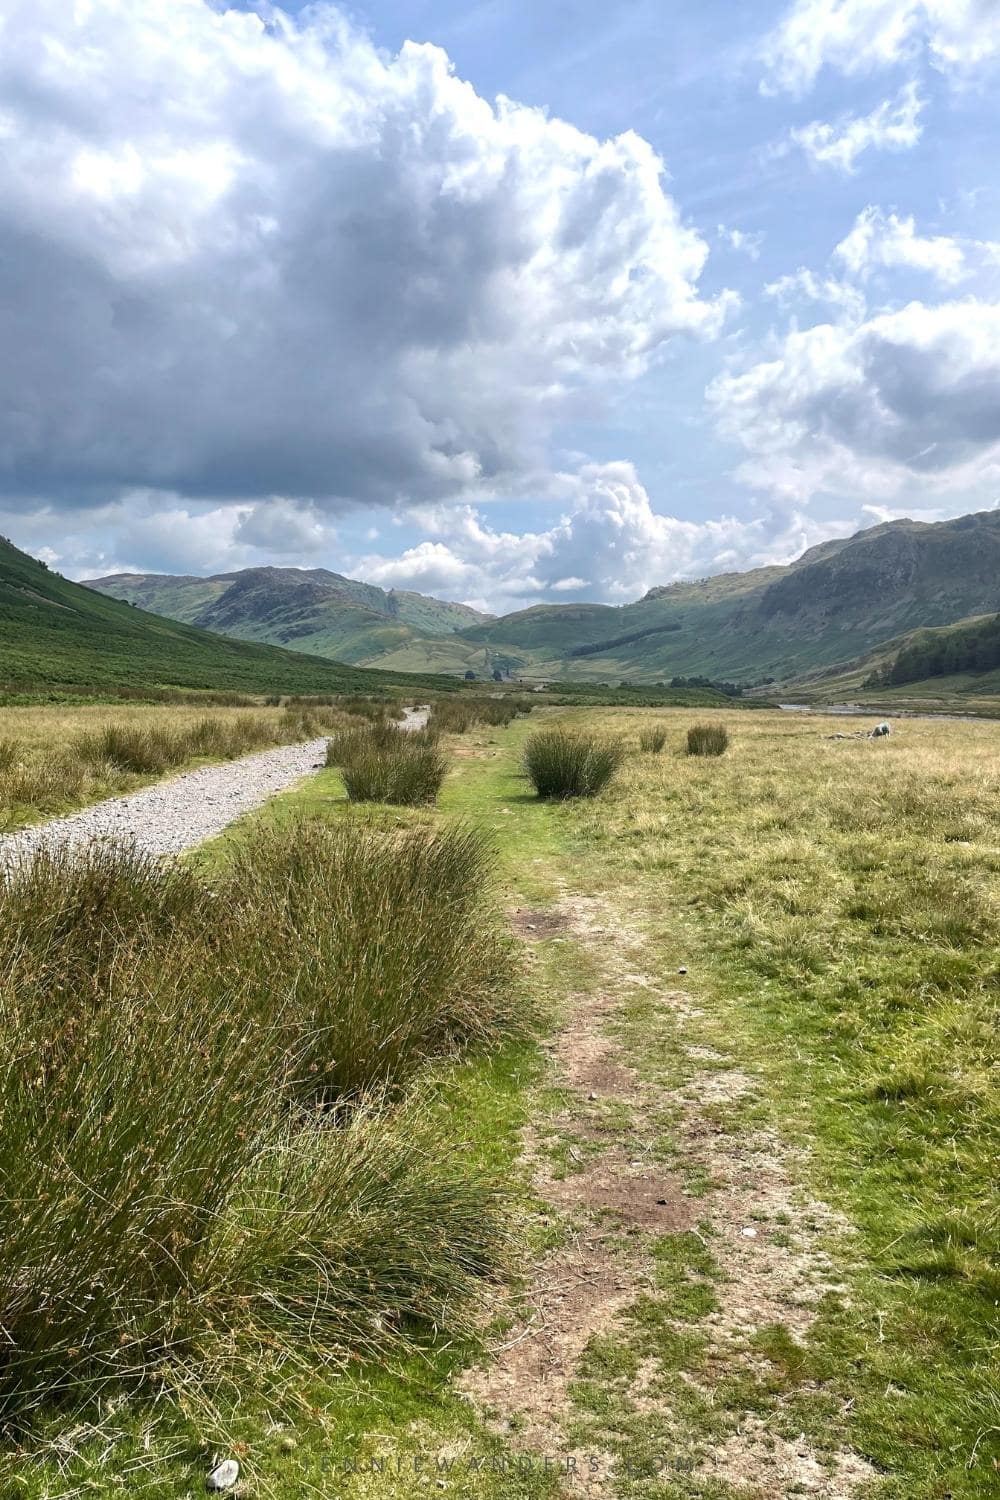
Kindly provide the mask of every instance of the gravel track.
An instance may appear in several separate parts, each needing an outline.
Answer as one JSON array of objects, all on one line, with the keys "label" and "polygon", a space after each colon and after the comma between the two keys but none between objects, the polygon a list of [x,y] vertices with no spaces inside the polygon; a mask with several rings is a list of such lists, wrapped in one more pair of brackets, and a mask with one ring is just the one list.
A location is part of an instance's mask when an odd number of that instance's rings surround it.
[{"label": "gravel track", "polygon": [[0,865],[15,861],[43,847],[80,847],[99,840],[132,843],[153,856],[179,854],[222,832],[227,826],[324,764],[327,740],[322,738],[305,743],[278,747],[232,761],[184,773],[121,797],[106,800],[65,817],[0,837]]}]

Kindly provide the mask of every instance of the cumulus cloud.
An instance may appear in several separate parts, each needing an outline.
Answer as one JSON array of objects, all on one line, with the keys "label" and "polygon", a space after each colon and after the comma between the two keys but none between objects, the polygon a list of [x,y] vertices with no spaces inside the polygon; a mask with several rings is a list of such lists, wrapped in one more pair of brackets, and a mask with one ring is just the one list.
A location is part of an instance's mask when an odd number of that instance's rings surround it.
[{"label": "cumulus cloud", "polygon": [[813,165],[831,167],[849,175],[855,172],[858,157],[870,149],[898,151],[910,149],[919,141],[922,131],[919,116],[924,106],[915,85],[909,84],[902,89],[896,99],[883,102],[867,116],[844,115],[835,123],[816,121],[790,131],[789,141],[801,148]]},{"label": "cumulus cloud", "polygon": [[732,250],[745,254],[753,261],[758,261],[766,235],[764,231],[748,232],[735,227],[730,227],[720,224],[717,228],[718,239]]},{"label": "cumulus cloud", "polygon": [[803,93],[812,85],[825,65],[850,77],[912,60],[925,52],[933,66],[954,77],[995,62],[1000,56],[1000,11],[995,0],[796,0],[766,39],[760,52],[766,69],[765,89]]},{"label": "cumulus cloud", "polygon": [[620,605],[640,597],[651,587],[675,580],[789,560],[817,541],[850,530],[845,522],[825,523],[780,508],[746,522],[730,516],[698,523],[656,513],[630,462],[591,464],[567,479],[575,501],[555,525],[540,531],[520,533],[498,532],[471,506],[420,507],[410,516],[428,536],[395,559],[371,553],[352,562],[354,572],[379,585],[419,589],[503,612],[571,593],[578,598]]},{"label": "cumulus cloud", "polygon": [[865,278],[875,269],[907,268],[926,272],[946,284],[958,282],[966,275],[965,254],[959,242],[948,236],[921,236],[917,234],[913,217],[901,218],[894,213],[886,216],[879,207],[869,206],[858,217],[851,231],[836,247],[834,253],[852,274]]},{"label": "cumulus cloud", "polygon": [[714,333],[730,299],[704,300],[696,287],[708,250],[664,190],[662,164],[648,144],[630,132],[603,143],[565,123],[501,97],[494,107],[456,76],[441,49],[407,42],[395,57],[379,51],[330,5],[310,5],[296,21],[269,7],[259,16],[197,0],[7,0],[0,53],[0,247],[6,286],[0,332],[8,357],[0,381],[0,488],[87,503],[135,485],[188,496],[251,500],[277,494],[332,510],[345,503],[442,496],[517,480],[586,387],[640,374],[672,335]]},{"label": "cumulus cloud", "polygon": [[739,442],[748,455],[737,472],[742,479],[789,501],[800,503],[820,491],[857,494],[878,502],[901,493],[957,491],[967,496],[1000,476],[1000,304],[970,298],[930,307],[918,302],[856,322],[825,323],[788,333],[774,357],[718,377],[707,390],[723,433]]},{"label": "cumulus cloud", "polygon": [[313,505],[300,503],[280,497],[273,497],[240,511],[238,520],[233,530],[233,539],[235,543],[255,548],[270,555],[289,555],[300,556],[318,553],[333,542],[335,533]]}]

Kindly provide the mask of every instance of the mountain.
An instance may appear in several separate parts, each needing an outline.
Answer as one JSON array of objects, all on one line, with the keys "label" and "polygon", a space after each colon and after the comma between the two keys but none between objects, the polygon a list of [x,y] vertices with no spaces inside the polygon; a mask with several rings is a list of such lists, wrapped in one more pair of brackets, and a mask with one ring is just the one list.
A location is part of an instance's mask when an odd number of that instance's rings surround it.
[{"label": "mountain", "polygon": [[264,640],[396,671],[487,675],[497,667],[523,679],[657,682],[679,676],[754,683],[770,678],[782,682],[852,661],[913,629],[933,627],[1000,610],[1000,510],[939,523],[898,520],[813,547],[792,563],[653,588],[641,600],[622,606],[582,603],[537,606],[495,619],[416,595],[393,594],[319,570],[264,568],[207,578],[126,575],[94,581],[92,586],[131,599],[157,612],[245,639]]},{"label": "mountain", "polygon": [[408,591],[387,591],[326,570],[262,567],[204,577],[145,574],[118,574],[86,581],[86,586],[160,615],[242,640],[264,642],[350,663],[368,662],[405,647],[415,638],[436,638],[487,621],[490,617],[467,606],[439,600]]},{"label": "mountain", "polygon": [[[400,674],[366,671],[275,647],[231,639],[152,614],[65,579],[0,538],[0,694],[71,692],[109,693],[124,688],[172,687],[233,690],[256,693],[322,693],[378,690],[401,681]],[[404,680],[414,691],[443,685],[426,678]]]},{"label": "mountain", "polygon": [[478,670],[494,663],[526,677],[656,681],[678,675],[747,682],[789,679],[854,658],[905,632],[1000,610],[1000,510],[939,523],[896,521],[815,546],[793,563],[654,588],[638,602],[618,607],[594,604],[543,605],[466,628],[445,640],[410,642],[379,659],[379,664],[397,669]]}]

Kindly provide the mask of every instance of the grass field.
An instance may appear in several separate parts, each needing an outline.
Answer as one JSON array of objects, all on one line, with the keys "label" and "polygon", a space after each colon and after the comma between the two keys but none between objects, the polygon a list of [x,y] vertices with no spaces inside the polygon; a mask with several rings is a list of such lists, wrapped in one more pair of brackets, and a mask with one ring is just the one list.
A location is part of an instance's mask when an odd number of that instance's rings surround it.
[{"label": "grass field", "polygon": [[[904,722],[888,742],[837,740],[845,721],[769,713],[598,710],[552,711],[442,742],[453,765],[436,808],[349,809],[335,768],[256,815],[252,826],[289,827],[304,813],[377,831],[436,828],[470,820],[497,844],[505,900],[524,945],[540,1038],[429,1061],[419,1081],[425,1115],[442,1119],[469,1166],[499,1174],[506,1192],[512,1290],[487,1299],[489,1359],[458,1339],[324,1377],[319,1361],[297,1374],[299,1400],[290,1416],[267,1387],[241,1390],[222,1426],[258,1494],[298,1495],[538,1497],[582,1492],[564,1473],[574,1460],[595,1493],[626,1500],[763,1500],[806,1493],[839,1500],[988,1500],[1000,1480],[997,1342],[1000,1248],[994,1172],[1000,1138],[995,1060],[1000,924],[1000,727],[989,723]],[[26,1500],[129,1489],[164,1497],[196,1492],[208,1457],[194,1412],[168,1396],[41,1420],[11,1470]],[[527,736],[550,723],[610,736],[630,753],[599,797],[552,803],[534,798],[520,768]],[[719,758],[686,755],[686,732],[696,720],[726,725],[730,748]],[[199,869],[225,869],[240,831],[199,856]],[[640,735],[660,725],[668,738],[659,754],[640,753]]]}]

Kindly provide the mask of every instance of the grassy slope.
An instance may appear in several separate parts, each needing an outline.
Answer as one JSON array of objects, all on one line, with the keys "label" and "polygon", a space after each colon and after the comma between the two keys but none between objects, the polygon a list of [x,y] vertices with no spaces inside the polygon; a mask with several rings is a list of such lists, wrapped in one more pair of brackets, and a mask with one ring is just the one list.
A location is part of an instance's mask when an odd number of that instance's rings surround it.
[{"label": "grassy slope", "polygon": [[[777,1325],[747,1338],[748,1352],[709,1356],[718,1272],[712,1268],[714,1184],[689,1180],[702,1205],[701,1237],[664,1236],[650,1268],[650,1291],[611,1335],[591,1341],[573,1394],[574,1439],[642,1464],[665,1449],[677,1466],[666,1479],[604,1483],[616,1500],[745,1500],[750,1491],[699,1478],[685,1465],[698,1451],[718,1451],[728,1432],[748,1422],[825,1454],[849,1441],[883,1472],[869,1493],[890,1500],[985,1500],[996,1491],[997,1411],[990,1404],[997,1252],[989,1217],[996,1121],[986,1036],[997,939],[996,729],[987,725],[914,724],[889,745],[828,741],[843,724],[768,714],[731,716],[732,751],[720,762],[691,761],[675,754],[690,713],[656,714],[672,731],[665,755],[634,760],[617,788],[593,805],[542,806],[525,795],[516,760],[531,721],[467,739],[440,813],[399,811],[393,819],[474,816],[496,833],[511,901],[539,906],[573,893],[611,901],[631,925],[627,955],[606,939],[595,952],[565,937],[538,945],[533,985],[548,1003],[577,1004],[591,993],[623,1001],[620,1041],[663,1100],[712,1097],[705,1083],[734,1069],[756,1081],[752,1095],[703,1108],[704,1134],[733,1140],[765,1128],[793,1145],[802,1190],[824,1197],[859,1227],[856,1239],[832,1266],[848,1295],[827,1294],[802,1344]],[[266,1404],[244,1402],[239,1419],[263,1491],[283,1499],[332,1491],[331,1472],[376,1453],[389,1458],[388,1473],[337,1475],[337,1493],[352,1499],[417,1497],[438,1486],[433,1456],[503,1453],[449,1388],[454,1353],[391,1372],[368,1371],[310,1393],[317,1417],[292,1434],[269,1431]],[[448,1074],[446,1092],[471,1151],[514,1164],[516,1133],[530,1101],[537,1136],[548,1137],[566,1102],[531,1086],[539,1065],[529,1052]],[[109,1457],[91,1443],[61,1477],[47,1464],[20,1493],[63,1495],[82,1483],[103,1494],[128,1458],[150,1476],[151,1495],[185,1494],[200,1463],[183,1423],[163,1412],[156,1427],[120,1418]],[[551,1478],[469,1476],[459,1465],[439,1481],[444,1496],[549,1495]],[[265,814],[280,818],[295,804],[336,818],[343,807],[339,777],[330,771]],[[672,990],[679,959],[698,1008],[686,1019],[634,987],[639,970]],[[677,1146],[673,1104],[634,1149],[669,1164]],[[586,711],[577,721],[629,736],[652,715]],[[797,1223],[770,1220],[763,1202],[756,1231],[778,1245],[795,1237]],[[549,1215],[526,1220],[527,1245],[540,1249],[558,1233]],[[645,1405],[630,1393],[637,1370],[652,1360],[659,1374]],[[556,1140],[565,1171],[593,1141]],[[153,1466],[176,1448],[155,1484]],[[432,1474],[411,1469],[420,1453]],[[689,1048],[714,1049],[699,1062]]]},{"label": "grassy slope", "polygon": [[[267,646],[238,642],[152,615],[65,580],[4,541],[0,541],[0,691],[14,693],[66,689],[112,692],[121,687],[157,686],[290,693],[370,691],[392,685],[393,679],[384,673],[362,671]],[[413,682],[414,691],[434,684]]]},{"label": "grassy slope", "polygon": [[833,669],[811,674],[783,684],[780,696],[791,701],[854,701],[875,705],[882,702],[902,706],[913,703],[961,712],[1000,714],[1000,670],[941,674],[894,686],[868,687],[867,682],[872,673],[890,666],[902,650],[916,638],[960,634],[968,627],[993,616],[974,616],[931,631],[922,629],[905,633],[878,645],[855,660]]}]

